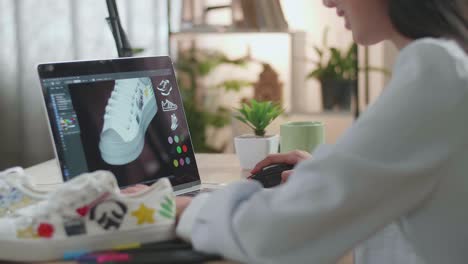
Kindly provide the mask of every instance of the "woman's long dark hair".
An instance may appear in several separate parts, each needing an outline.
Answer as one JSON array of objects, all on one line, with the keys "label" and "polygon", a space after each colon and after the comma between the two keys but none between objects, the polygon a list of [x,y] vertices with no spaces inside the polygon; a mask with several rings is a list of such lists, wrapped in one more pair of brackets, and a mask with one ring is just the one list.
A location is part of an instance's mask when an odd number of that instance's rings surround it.
[{"label": "woman's long dark hair", "polygon": [[468,0],[389,0],[389,13],[393,24],[402,35],[411,39],[417,39],[427,37],[444,38],[455,39],[468,53]]}]

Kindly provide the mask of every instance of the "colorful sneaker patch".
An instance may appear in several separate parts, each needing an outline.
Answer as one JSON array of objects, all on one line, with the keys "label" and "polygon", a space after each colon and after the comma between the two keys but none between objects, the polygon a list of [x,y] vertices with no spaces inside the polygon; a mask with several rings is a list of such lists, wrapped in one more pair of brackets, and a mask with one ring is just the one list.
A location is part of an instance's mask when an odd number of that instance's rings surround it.
[{"label": "colorful sneaker patch", "polygon": [[64,223],[64,227],[65,231],[68,236],[73,236],[86,234],[86,228],[85,223],[83,219],[75,218],[73,219],[65,219]]},{"label": "colorful sneaker patch", "polygon": [[161,208],[159,212],[162,217],[169,219],[174,219],[175,217],[175,208],[173,199],[172,199],[167,196],[163,199],[163,200],[161,204]]},{"label": "colorful sneaker patch", "polygon": [[53,235],[55,231],[55,230],[52,224],[46,223],[40,223],[38,226],[37,231],[37,235],[38,233],[39,237],[47,238],[51,238]]},{"label": "colorful sneaker patch", "polygon": [[122,222],[127,212],[127,206],[123,203],[119,201],[115,200],[106,200],[94,206],[91,210],[89,219],[98,223],[103,229],[108,230],[112,229],[115,230],[119,229]]},{"label": "colorful sneaker patch", "polygon": [[140,207],[136,210],[132,212],[132,217],[133,215],[136,219],[137,217],[137,224],[140,225],[147,223],[149,224],[153,224],[155,221],[153,217],[155,210],[151,208],[146,207],[144,204],[140,204]]}]

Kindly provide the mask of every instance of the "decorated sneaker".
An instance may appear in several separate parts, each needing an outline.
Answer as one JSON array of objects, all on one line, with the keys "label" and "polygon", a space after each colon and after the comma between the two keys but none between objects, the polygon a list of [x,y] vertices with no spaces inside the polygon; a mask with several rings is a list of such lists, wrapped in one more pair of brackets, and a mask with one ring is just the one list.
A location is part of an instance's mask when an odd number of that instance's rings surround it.
[{"label": "decorated sneaker", "polygon": [[106,171],[98,171],[93,173],[83,174],[65,183],[49,195],[47,199],[18,211],[15,217],[8,217],[0,219],[0,260],[17,261],[44,261],[60,259],[67,253],[81,251],[85,252],[103,250],[138,243],[154,242],[173,239],[175,223],[175,197],[169,180],[165,178],[158,181],[148,188],[138,193],[122,195],[119,190],[114,175]]},{"label": "decorated sneaker", "polygon": [[0,173],[0,218],[14,214],[16,210],[26,207],[46,198],[47,192],[40,191],[32,184],[22,168],[18,167],[14,167],[6,170]]},{"label": "decorated sneaker", "polygon": [[135,78],[129,79],[117,80],[113,91],[108,101],[105,112],[103,127],[100,138],[99,147],[103,160],[109,164],[114,165],[121,165],[126,164],[134,160],[141,154],[144,144],[144,137],[147,129],[151,121],[157,113],[157,105],[151,81],[149,78]]}]

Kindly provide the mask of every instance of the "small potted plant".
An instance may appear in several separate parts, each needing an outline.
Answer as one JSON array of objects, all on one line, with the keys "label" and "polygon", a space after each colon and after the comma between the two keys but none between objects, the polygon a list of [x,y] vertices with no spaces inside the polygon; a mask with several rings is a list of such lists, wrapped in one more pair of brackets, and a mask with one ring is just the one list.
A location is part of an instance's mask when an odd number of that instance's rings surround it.
[{"label": "small potted plant", "polygon": [[243,103],[241,108],[237,109],[238,113],[234,117],[251,128],[254,133],[235,137],[234,141],[235,145],[235,149],[240,161],[241,167],[244,169],[251,169],[260,161],[270,154],[278,152],[279,144],[279,135],[267,135],[265,129],[278,117],[285,111],[280,106],[269,101],[259,102],[253,99],[248,103]]}]

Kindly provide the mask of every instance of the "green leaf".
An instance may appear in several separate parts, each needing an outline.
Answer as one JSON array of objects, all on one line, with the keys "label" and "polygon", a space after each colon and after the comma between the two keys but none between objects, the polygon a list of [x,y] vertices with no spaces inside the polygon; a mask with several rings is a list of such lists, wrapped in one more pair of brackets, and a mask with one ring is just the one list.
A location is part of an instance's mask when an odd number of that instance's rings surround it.
[{"label": "green leaf", "polygon": [[308,74],[306,78],[309,79],[311,78],[320,79],[323,74],[324,71],[321,69],[317,69]]},{"label": "green leaf", "polygon": [[356,43],[353,43],[348,50],[346,54],[346,60],[351,61],[357,60],[356,55],[357,55],[358,47]]},{"label": "green leaf", "polygon": [[243,88],[252,86],[253,85],[252,82],[241,80],[227,80],[221,83],[216,86],[218,88],[223,88],[227,91],[234,91],[238,92],[239,91]]},{"label": "green leaf", "polygon": [[330,48],[331,55],[331,59],[336,63],[339,64],[343,61],[340,51],[336,48]]},{"label": "green leaf", "polygon": [[347,51],[341,51],[337,48],[333,47],[327,47],[328,43],[328,33],[329,29],[327,27],[323,33],[323,47],[314,47],[316,53],[323,56],[322,58],[329,58],[325,61],[321,61],[321,63],[316,65],[315,69],[314,69],[307,75],[307,79],[312,78],[320,80],[330,79],[333,80],[356,80],[358,68],[357,67],[357,54],[358,48],[357,44],[353,43],[345,50]]},{"label": "green leaf", "polygon": [[324,51],[322,51],[319,47],[315,46],[314,49],[318,56],[319,56],[320,62],[321,62],[324,55]]},{"label": "green leaf", "polygon": [[246,120],[247,119],[239,115],[237,115],[233,117],[235,117],[235,118],[244,123],[248,123],[248,121]]},{"label": "green leaf", "polygon": [[323,40],[322,44],[324,48],[327,48],[328,46],[328,35],[330,28],[327,26],[324,30],[323,34],[323,38],[321,39]]},{"label": "green leaf", "polygon": [[263,136],[266,128],[270,123],[285,111],[279,106],[269,101],[263,102],[259,102],[253,99],[248,102],[250,103],[242,104],[242,108],[237,109],[238,113],[235,118],[251,127],[256,135]]}]

